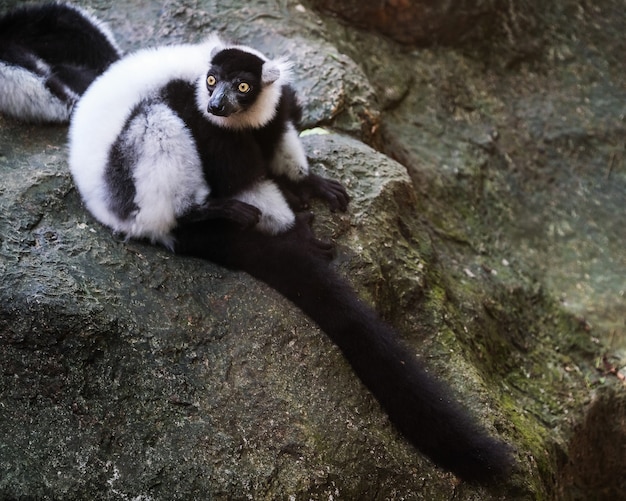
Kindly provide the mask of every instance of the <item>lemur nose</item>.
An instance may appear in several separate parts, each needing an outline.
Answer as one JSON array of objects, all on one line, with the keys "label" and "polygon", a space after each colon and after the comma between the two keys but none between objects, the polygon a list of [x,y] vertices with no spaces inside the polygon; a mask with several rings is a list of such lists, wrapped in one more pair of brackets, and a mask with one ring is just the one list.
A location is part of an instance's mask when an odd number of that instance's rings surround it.
[{"label": "lemur nose", "polygon": [[207,111],[212,114],[218,116],[225,116],[227,115],[226,111],[226,107],[221,103],[209,103]]}]

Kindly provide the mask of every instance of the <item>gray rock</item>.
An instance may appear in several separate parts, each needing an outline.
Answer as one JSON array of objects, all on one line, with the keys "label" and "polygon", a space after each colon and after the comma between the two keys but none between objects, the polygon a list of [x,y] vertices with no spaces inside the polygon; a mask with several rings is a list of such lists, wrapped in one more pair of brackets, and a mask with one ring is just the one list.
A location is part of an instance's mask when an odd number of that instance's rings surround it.
[{"label": "gray rock", "polygon": [[[607,382],[594,376],[593,356],[604,349],[602,338],[612,327],[621,341],[619,286],[623,238],[618,229],[623,217],[623,90],[616,83],[624,71],[622,38],[610,36],[621,19],[592,9],[577,11],[575,0],[550,10],[545,58],[534,66],[524,61],[503,74],[466,55],[450,50],[401,51],[391,42],[326,21],[299,2],[190,1],[123,3],[98,0],[84,3],[108,20],[126,48],[196,39],[214,29],[271,53],[291,56],[308,127],[322,125],[348,134],[309,135],[303,139],[314,170],[343,181],[353,198],[348,214],[330,214],[322,204],[314,206],[316,234],[338,242],[336,265],[438,376],[447,382],[487,428],[515,445],[519,467],[508,483],[491,490],[461,484],[436,468],[403,440],[333,346],[311,322],[275,292],[245,275],[137,242],[122,242],[96,223],[83,208],[67,171],[64,127],[36,127],[0,120],[0,498],[56,500],[322,499],[525,500],[572,496],[571,481],[582,478],[581,493],[594,481],[593,458],[583,454],[601,423],[603,444],[623,444],[618,428],[602,425],[605,409],[623,410],[621,399],[610,392],[593,406],[588,424],[577,427],[592,389],[607,387],[613,358],[607,358]],[[593,287],[577,288],[575,264],[584,262]],[[617,0],[609,0],[603,9],[619,15]],[[572,308],[559,292],[582,299]],[[591,215],[588,226],[574,216]],[[589,166],[569,173],[567,165]],[[589,190],[569,189],[578,181]],[[585,238],[591,226],[596,238]]]},{"label": "gray rock", "polygon": [[[62,129],[38,129],[3,122],[3,144],[17,145],[3,150],[4,191],[2,201],[2,262],[0,355],[3,374],[0,434],[3,452],[1,491],[4,497],[28,496],[39,499],[210,499],[363,496],[377,489],[387,497],[391,492],[408,493],[434,476],[426,492],[444,484],[432,467],[397,436],[376,404],[357,381],[337,351],[309,321],[274,292],[242,274],[224,271],[209,263],[176,257],[145,244],[118,241],[84,213],[65,166]],[[402,167],[358,142],[338,135],[315,135],[305,139],[313,166],[320,172],[330,169],[350,187],[354,208],[350,215],[329,216],[319,207],[319,234],[341,240],[341,266],[352,273],[357,284],[375,279],[376,263],[355,256],[362,247],[385,247],[396,234],[393,212],[380,212],[380,206],[394,205],[409,210],[413,199],[410,182]],[[422,287],[418,276],[412,278],[412,288]],[[397,253],[391,248],[386,259]],[[379,231],[382,225],[393,233]]]}]

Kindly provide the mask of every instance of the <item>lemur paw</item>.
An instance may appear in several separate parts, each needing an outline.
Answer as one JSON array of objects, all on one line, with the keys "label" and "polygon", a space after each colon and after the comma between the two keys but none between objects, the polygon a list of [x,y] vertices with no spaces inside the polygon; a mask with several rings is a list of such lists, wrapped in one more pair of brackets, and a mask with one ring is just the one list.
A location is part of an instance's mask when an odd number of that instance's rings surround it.
[{"label": "lemur paw", "polygon": [[224,218],[228,219],[245,228],[252,227],[259,223],[262,214],[260,210],[256,207],[247,203],[235,199],[231,199],[223,206],[224,212]]},{"label": "lemur paw", "polygon": [[211,199],[201,205],[194,208],[182,216],[178,218],[178,224],[190,224],[213,219],[225,219],[245,228],[251,227],[257,224],[261,217],[261,211],[256,207],[247,203],[234,199]]},{"label": "lemur paw", "polygon": [[283,177],[276,180],[289,204],[296,211],[308,209],[312,198],[318,198],[326,201],[333,212],[338,210],[345,212],[348,206],[350,198],[346,190],[340,182],[331,179],[327,179],[315,174],[310,173],[306,177],[299,181],[294,181]]},{"label": "lemur paw", "polygon": [[335,180],[317,176],[314,185],[314,196],[316,196],[327,201],[332,212],[339,210],[342,212],[346,212],[350,198],[344,186],[339,182]]}]

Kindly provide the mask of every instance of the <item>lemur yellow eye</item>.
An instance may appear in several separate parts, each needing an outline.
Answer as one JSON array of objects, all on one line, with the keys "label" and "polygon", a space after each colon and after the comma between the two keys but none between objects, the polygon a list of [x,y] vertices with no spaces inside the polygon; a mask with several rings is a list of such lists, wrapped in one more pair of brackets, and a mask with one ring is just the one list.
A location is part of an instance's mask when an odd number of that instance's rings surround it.
[{"label": "lemur yellow eye", "polygon": [[250,86],[249,84],[245,82],[241,82],[238,86],[239,93],[240,92],[245,93],[249,92],[250,88]]},{"label": "lemur yellow eye", "polygon": [[214,86],[216,83],[216,79],[213,75],[209,75],[206,81],[208,86]]}]

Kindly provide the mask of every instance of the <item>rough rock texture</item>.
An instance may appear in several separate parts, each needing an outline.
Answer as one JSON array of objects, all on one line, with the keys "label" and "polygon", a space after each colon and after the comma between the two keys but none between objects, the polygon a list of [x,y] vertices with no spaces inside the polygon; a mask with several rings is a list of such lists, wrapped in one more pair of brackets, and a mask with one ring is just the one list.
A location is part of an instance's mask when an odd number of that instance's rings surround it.
[{"label": "rough rock texture", "polygon": [[[435,499],[456,489],[448,475],[442,475],[398,437],[369,395],[359,385],[335,348],[301,315],[274,292],[241,274],[227,272],[207,263],[173,257],[161,250],[140,244],[118,242],[84,213],[68,176],[62,150],[63,129],[37,130],[3,122],[3,167],[6,183],[3,195],[1,316],[2,414],[0,426],[3,454],[0,488],[4,497],[29,496],[36,499],[261,499],[357,497],[387,498],[412,494],[419,499]],[[475,396],[475,411],[484,414],[478,403],[492,407],[487,420],[506,423],[470,363],[433,340],[439,329],[420,320],[427,278],[429,274],[427,233],[419,236],[414,222],[400,215],[412,213],[415,199],[403,167],[357,142],[340,136],[312,136],[305,141],[317,170],[331,164],[354,196],[354,209],[350,216],[320,217],[320,235],[341,237],[340,265],[359,284],[369,283],[370,297],[404,312],[414,344],[436,345],[427,356],[450,358]],[[393,262],[411,271],[406,277],[388,276]],[[24,144],[34,155],[23,155]]]},{"label": "rough rock texture", "polygon": [[[626,235],[622,228],[626,212],[626,166],[623,147],[626,132],[625,43],[626,16],[620,1],[607,0],[596,4],[574,1],[558,2],[538,9],[536,23],[544,27],[539,51],[515,54],[505,47],[464,47],[462,52],[443,48],[399,52],[394,44],[332,23],[335,43],[346,53],[359,60],[383,101],[382,142],[384,151],[406,165],[418,194],[419,213],[434,224],[452,252],[439,255],[451,265],[461,266],[472,281],[486,271],[502,276],[502,267],[521,269],[577,319],[603,360],[597,363],[604,382],[624,380],[626,361],[626,304],[624,287]],[[571,438],[571,456],[554,456],[565,465],[558,492],[547,490],[558,499],[610,499],[624,491],[619,472],[626,449],[623,406],[623,387],[614,392],[599,387],[584,423],[562,436]],[[564,395],[554,400],[554,395],[544,409],[572,398]],[[553,363],[544,352],[542,366],[550,367]],[[596,375],[585,372],[595,390]],[[554,421],[547,429],[561,429],[562,424]],[[379,64],[391,54],[390,64]],[[599,467],[597,453],[604,457]],[[599,417],[607,412],[606,423]],[[580,420],[580,409],[573,412]]]},{"label": "rough rock texture", "polygon": [[[63,130],[34,130],[3,123],[3,165],[4,177],[2,241],[2,413],[1,428],[3,457],[0,485],[4,497],[26,495],[43,499],[151,498],[170,499],[234,498],[245,495],[272,498],[332,488],[332,470],[324,471],[325,460],[307,458],[309,449],[320,446],[322,457],[334,454],[342,441],[325,442],[333,428],[344,429],[349,419],[356,419],[355,430],[388,428],[382,416],[375,417],[376,424],[350,417],[355,407],[372,408],[364,391],[338,412],[336,401],[322,406],[322,415],[310,408],[311,402],[327,398],[334,373],[346,386],[335,398],[359,388],[337,354],[302,317],[268,289],[238,274],[227,273],[209,264],[174,258],[159,249],[116,241],[86,216],[68,178],[63,153],[56,145],[63,143]],[[26,157],[7,147],[13,143],[42,152]],[[382,185],[395,178],[407,182],[398,168]]]},{"label": "rough rock texture", "polygon": [[[537,22],[549,28],[534,59],[512,57],[509,48],[495,66],[471,48],[409,51],[381,38],[322,19],[298,2],[183,1],[126,3],[98,0],[83,2],[108,21],[126,49],[165,42],[196,40],[211,28],[270,53],[291,55],[308,128],[323,124],[340,132],[303,138],[314,170],[344,181],[353,198],[349,214],[330,215],[323,205],[316,206],[316,233],[339,242],[337,265],[441,378],[445,379],[489,429],[515,445],[520,468],[508,483],[491,490],[469,486],[440,471],[405,443],[323,334],[278,294],[248,277],[139,243],[118,241],[86,214],[72,185],[65,159],[65,127],[36,127],[0,120],[0,499],[70,500],[345,499],[486,500],[607,499],[622,492],[620,451],[625,448],[623,389],[610,384],[624,360],[624,231],[626,173],[623,161],[625,69],[624,15],[617,0],[592,5],[571,0],[545,11]],[[595,377],[592,359],[611,343],[602,378]]]}]

